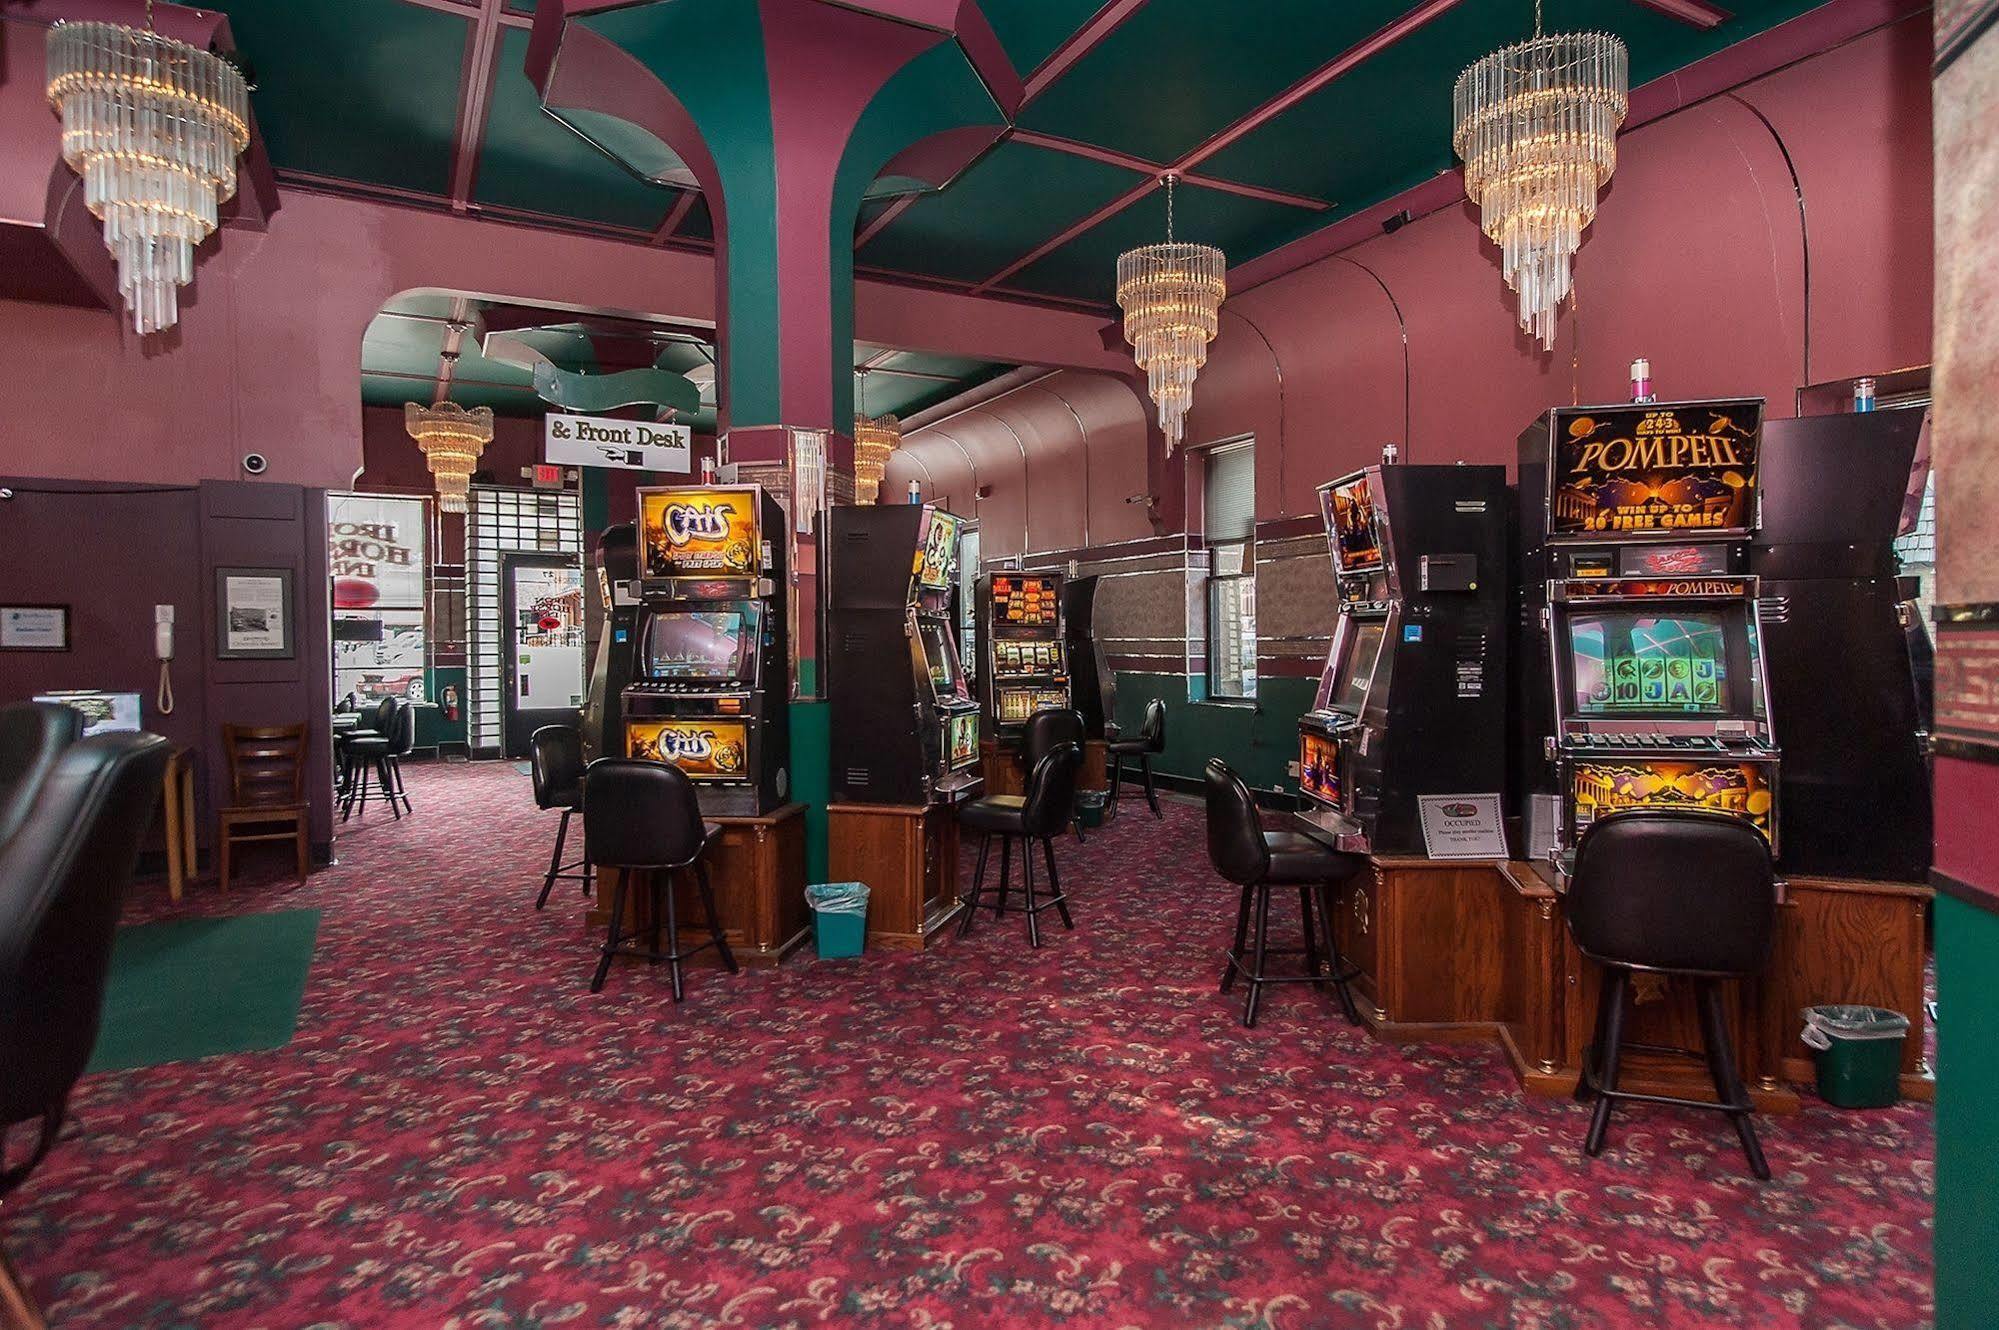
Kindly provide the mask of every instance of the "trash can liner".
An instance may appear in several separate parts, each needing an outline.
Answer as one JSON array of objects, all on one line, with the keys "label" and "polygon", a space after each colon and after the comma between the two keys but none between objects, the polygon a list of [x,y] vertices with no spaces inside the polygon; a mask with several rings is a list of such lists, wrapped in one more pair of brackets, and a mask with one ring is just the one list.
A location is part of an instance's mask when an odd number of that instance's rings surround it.
[{"label": "trash can liner", "polygon": [[813,910],[822,913],[865,915],[869,897],[869,888],[863,883],[826,883],[809,885],[805,892],[808,903]]}]

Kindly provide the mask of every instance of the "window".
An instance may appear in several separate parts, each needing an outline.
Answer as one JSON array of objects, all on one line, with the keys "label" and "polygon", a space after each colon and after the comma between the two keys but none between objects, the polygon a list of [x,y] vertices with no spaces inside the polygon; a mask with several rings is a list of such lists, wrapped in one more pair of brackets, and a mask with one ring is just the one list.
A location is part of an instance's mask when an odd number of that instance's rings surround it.
[{"label": "window", "polygon": [[328,496],[329,571],[332,579],[334,692],[337,699],[353,695],[365,702],[390,694],[420,701],[425,696],[427,655],[425,611],[427,500],[338,492]]},{"label": "window", "polygon": [[1210,561],[1208,584],[1207,694],[1213,700],[1249,700],[1257,696],[1254,542],[1254,451],[1250,439],[1214,447],[1205,457],[1203,514]]}]

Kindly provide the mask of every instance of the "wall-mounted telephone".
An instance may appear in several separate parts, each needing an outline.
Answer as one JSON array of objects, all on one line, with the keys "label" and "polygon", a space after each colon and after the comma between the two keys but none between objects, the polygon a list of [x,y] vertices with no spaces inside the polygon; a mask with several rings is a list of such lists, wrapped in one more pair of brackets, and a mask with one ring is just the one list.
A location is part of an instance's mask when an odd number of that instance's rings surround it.
[{"label": "wall-mounted telephone", "polygon": [[159,714],[168,715],[173,712],[175,703],[169,666],[174,656],[174,606],[170,604],[155,605],[155,654],[160,666],[156,703]]}]

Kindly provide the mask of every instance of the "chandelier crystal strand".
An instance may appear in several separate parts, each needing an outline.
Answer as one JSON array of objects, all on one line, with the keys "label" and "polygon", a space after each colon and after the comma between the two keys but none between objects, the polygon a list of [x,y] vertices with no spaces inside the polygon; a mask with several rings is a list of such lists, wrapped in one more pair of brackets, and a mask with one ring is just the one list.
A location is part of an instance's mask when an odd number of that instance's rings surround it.
[{"label": "chandelier crystal strand", "polygon": [[1572,290],[1572,260],[1596,211],[1599,192],[1616,168],[1616,135],[1628,111],[1628,53],[1622,41],[1607,33],[1542,34],[1537,2],[1534,39],[1498,50],[1465,69],[1454,86],[1454,146],[1465,165],[1466,193],[1480,207],[1482,230],[1501,248],[1503,278],[1518,295],[1520,324],[1547,350],[1553,349],[1557,309]]},{"label": "chandelier crystal strand", "polygon": [[491,407],[464,408],[447,400],[427,407],[415,402],[405,403],[406,430],[419,446],[434,477],[440,512],[465,514],[471,477],[476,469],[479,455],[494,436],[493,413]]},{"label": "chandelier crystal strand", "polygon": [[47,54],[48,98],[61,117],[63,159],[84,179],[86,207],[103,222],[105,241],[117,264],[120,290],[139,334],[170,328],[178,318],[177,290],[193,278],[193,248],[217,228],[220,204],[235,194],[238,157],[248,145],[248,90],[240,71],[217,55],[151,31],[143,30],[102,22],[61,22],[50,31]]},{"label": "chandelier crystal strand", "polygon": [[1185,415],[1191,404],[1193,382],[1207,359],[1207,346],[1217,333],[1219,307],[1226,295],[1225,258],[1217,247],[1173,241],[1173,176],[1165,177],[1167,196],[1167,241],[1128,251],[1117,260],[1116,300],[1124,314],[1124,334],[1138,364],[1147,371],[1148,391],[1157,408],[1159,424],[1170,452],[1183,440]]},{"label": "chandelier crystal strand", "polygon": [[865,397],[867,372],[864,368],[860,374],[861,392],[860,408],[855,417],[853,432],[854,448],[855,502],[859,505],[871,505],[877,502],[888,456],[901,444],[901,430],[898,418],[891,413],[876,417],[867,415]]}]

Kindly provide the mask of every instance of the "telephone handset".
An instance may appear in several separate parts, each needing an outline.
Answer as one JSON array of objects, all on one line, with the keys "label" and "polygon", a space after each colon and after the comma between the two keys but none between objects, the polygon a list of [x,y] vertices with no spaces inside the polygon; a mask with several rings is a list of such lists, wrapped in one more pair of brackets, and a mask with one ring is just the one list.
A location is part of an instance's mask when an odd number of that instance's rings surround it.
[{"label": "telephone handset", "polygon": [[169,666],[174,654],[174,607],[170,604],[155,605],[155,653],[160,665],[156,704],[161,716],[173,713],[175,702]]}]

